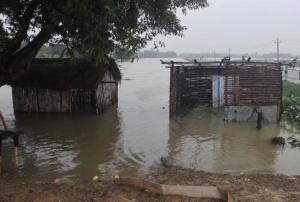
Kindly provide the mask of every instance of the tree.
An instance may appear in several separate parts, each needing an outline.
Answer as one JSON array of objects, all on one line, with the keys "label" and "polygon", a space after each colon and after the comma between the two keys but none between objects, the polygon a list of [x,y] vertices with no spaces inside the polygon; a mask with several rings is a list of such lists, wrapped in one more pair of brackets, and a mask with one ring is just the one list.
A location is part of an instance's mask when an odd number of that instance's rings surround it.
[{"label": "tree", "polygon": [[71,55],[75,51],[95,61],[103,61],[114,50],[119,48],[135,52],[136,50],[145,46],[147,41],[152,40],[157,34],[168,35],[181,35],[185,27],[180,24],[180,20],[176,16],[177,9],[181,9],[185,14],[187,9],[197,9],[208,5],[206,0],[2,0],[0,4],[0,86],[16,78],[29,68],[31,62],[39,50],[45,43],[56,44],[63,44]]},{"label": "tree", "polygon": [[131,51],[124,48],[117,48],[112,54],[113,58],[121,60],[121,62],[126,61],[132,60],[133,61],[137,55],[136,56],[136,52],[135,52],[131,50]]}]

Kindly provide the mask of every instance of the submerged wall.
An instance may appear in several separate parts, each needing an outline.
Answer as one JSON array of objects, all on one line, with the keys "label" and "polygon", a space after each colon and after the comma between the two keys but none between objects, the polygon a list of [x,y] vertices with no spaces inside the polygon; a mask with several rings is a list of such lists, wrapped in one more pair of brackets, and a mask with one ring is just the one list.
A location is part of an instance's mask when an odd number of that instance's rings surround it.
[{"label": "submerged wall", "polygon": [[102,81],[98,85],[96,89],[79,89],[63,90],[65,91],[38,88],[12,87],[13,100],[14,110],[21,112],[90,112],[99,114],[105,110],[108,106],[116,102],[118,97],[118,85],[116,81],[114,81],[113,76],[107,71]]},{"label": "submerged wall", "polygon": [[276,105],[272,105],[274,106],[228,106],[224,108],[224,119],[225,121],[236,122],[256,122],[257,120],[257,113],[255,109],[262,112],[263,118],[263,122],[266,123],[278,123],[278,122],[280,118],[280,109],[281,108]]},{"label": "submerged wall", "polygon": [[77,89],[67,90],[61,91],[48,89],[38,88],[13,87],[12,89],[14,110],[21,112],[71,112],[90,111],[94,111],[93,102],[94,104],[93,97],[93,91],[91,90]]},{"label": "submerged wall", "polygon": [[35,88],[13,87],[12,88],[13,100],[14,110],[22,112],[72,112],[71,105],[71,91],[60,91],[47,89]]}]

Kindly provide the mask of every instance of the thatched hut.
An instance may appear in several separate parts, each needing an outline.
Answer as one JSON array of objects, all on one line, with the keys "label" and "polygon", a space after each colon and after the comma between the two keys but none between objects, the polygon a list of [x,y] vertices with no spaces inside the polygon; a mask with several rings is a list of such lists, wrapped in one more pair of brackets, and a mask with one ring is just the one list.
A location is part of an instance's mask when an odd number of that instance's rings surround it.
[{"label": "thatched hut", "polygon": [[117,101],[118,85],[121,75],[117,65],[112,59],[106,64],[98,65],[83,59],[35,59],[32,63],[28,71],[21,77],[16,80],[11,82],[13,98],[14,110],[24,112],[91,112],[99,114],[108,106]]}]

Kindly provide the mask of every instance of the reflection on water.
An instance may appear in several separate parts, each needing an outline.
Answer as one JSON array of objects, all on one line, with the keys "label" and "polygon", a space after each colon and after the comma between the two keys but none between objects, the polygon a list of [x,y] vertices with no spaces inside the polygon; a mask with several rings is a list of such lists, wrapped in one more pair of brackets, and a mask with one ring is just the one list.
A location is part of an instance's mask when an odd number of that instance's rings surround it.
[{"label": "reflection on water", "polygon": [[42,176],[46,174],[49,176],[59,173],[66,176],[77,176],[88,177],[93,173],[98,173],[98,165],[105,164],[109,165],[114,154],[115,143],[117,142],[119,134],[119,123],[116,109],[112,109],[102,116],[80,115],[78,114],[72,115],[47,114],[49,115],[39,114],[33,114],[29,116],[26,114],[16,114],[16,126],[27,132],[23,139],[23,173],[26,175],[30,173],[35,173],[35,177],[40,175]]},{"label": "reflection on water", "polygon": [[[280,130],[280,126],[268,126],[259,131],[255,130],[255,124],[239,123],[227,123],[222,121],[222,116],[216,115],[215,114],[198,110],[193,112],[182,118],[177,118],[176,121],[171,121],[170,140],[170,156],[175,156],[177,162],[180,162],[182,166],[186,166],[197,169],[202,169],[212,171],[222,172],[243,171],[247,170],[267,171],[271,171],[276,157],[276,149],[270,143],[271,138],[278,135]],[[214,139],[208,142],[202,143],[198,141],[206,137],[213,137]]]},{"label": "reflection on water", "polygon": [[[285,124],[279,125],[267,125],[260,131],[255,130],[255,125],[248,123],[241,124],[223,122],[222,115],[203,109],[197,109],[185,115],[169,119],[168,107],[169,75],[169,70],[164,68],[157,59],[144,59],[136,63],[122,63],[123,80],[119,90],[119,103],[107,110],[100,116],[84,114],[14,114],[12,109],[11,92],[10,87],[1,87],[0,92],[0,108],[4,113],[11,127],[15,126],[27,132],[21,139],[21,148],[22,164],[20,170],[14,169],[12,145],[8,140],[4,144],[4,174],[9,175],[16,174],[36,180],[51,180],[58,177],[69,179],[86,179],[97,174],[108,176],[118,173],[129,175],[140,175],[148,171],[154,164],[158,164],[161,156],[169,156],[176,165],[215,172],[244,172],[248,171],[261,172],[277,172],[289,174],[300,174],[300,150],[287,147],[283,150],[270,145],[270,139],[278,135],[286,137],[296,134],[296,130]],[[202,142],[203,138],[212,137],[210,141]]]}]

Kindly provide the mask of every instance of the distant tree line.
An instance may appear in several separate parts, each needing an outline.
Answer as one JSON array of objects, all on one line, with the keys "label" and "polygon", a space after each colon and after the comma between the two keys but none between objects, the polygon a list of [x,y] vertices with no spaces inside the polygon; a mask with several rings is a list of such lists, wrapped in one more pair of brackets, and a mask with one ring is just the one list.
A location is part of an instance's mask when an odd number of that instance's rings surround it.
[{"label": "distant tree line", "polygon": [[[42,46],[38,53],[37,52],[36,58],[70,58],[71,56],[71,54],[76,57],[82,57],[76,51],[71,53],[68,51],[66,46],[58,44],[50,44]],[[116,49],[116,50],[112,52],[110,56],[116,59],[118,59],[122,61],[129,60],[137,57],[137,54],[135,52],[124,49]]]},{"label": "distant tree line", "polygon": [[[139,51],[137,54],[138,58],[201,58],[222,58],[230,55],[227,53],[218,53],[214,52],[198,53],[180,53],[180,54],[173,51],[170,51],[162,52],[158,50],[145,50],[143,51]],[[267,53],[261,54],[255,53],[251,54],[247,53],[240,54],[231,54],[230,56],[233,58],[240,58],[244,57],[261,58],[265,59],[270,58],[276,58],[278,54],[274,53]],[[300,56],[296,56],[289,53],[281,53],[280,56],[282,58],[293,58],[298,57]]]},{"label": "distant tree line", "polygon": [[66,47],[62,45],[57,45],[49,46],[43,45],[36,56],[38,58],[61,58],[68,57],[68,55],[65,50],[66,50]]},{"label": "distant tree line", "polygon": [[173,51],[161,52],[157,50],[145,50],[143,51],[139,51],[137,54],[138,58],[177,58],[178,56],[178,54],[177,53]]},{"label": "distant tree line", "polygon": [[[165,52],[157,50],[147,50],[139,51],[136,53],[132,51],[129,51],[125,49],[116,49],[111,55],[112,57],[121,61],[126,61],[131,60],[135,58],[200,58],[198,59],[205,58],[217,58],[215,59],[222,58],[229,55],[226,53],[216,53],[212,52],[208,53],[183,53],[179,54],[173,51],[167,51]],[[62,45],[54,44],[56,45],[45,45],[41,48],[36,57],[41,58],[63,58],[70,57],[70,53],[66,51],[66,47]],[[247,57],[267,59],[270,58],[275,58],[277,57],[276,53],[271,53],[257,54],[259,53],[251,54],[246,53],[244,54],[231,54],[231,57],[236,58],[242,58],[243,56]],[[300,57],[287,53],[283,53],[279,56],[282,58],[291,58]],[[78,53],[72,53],[78,56],[79,57]]]}]

